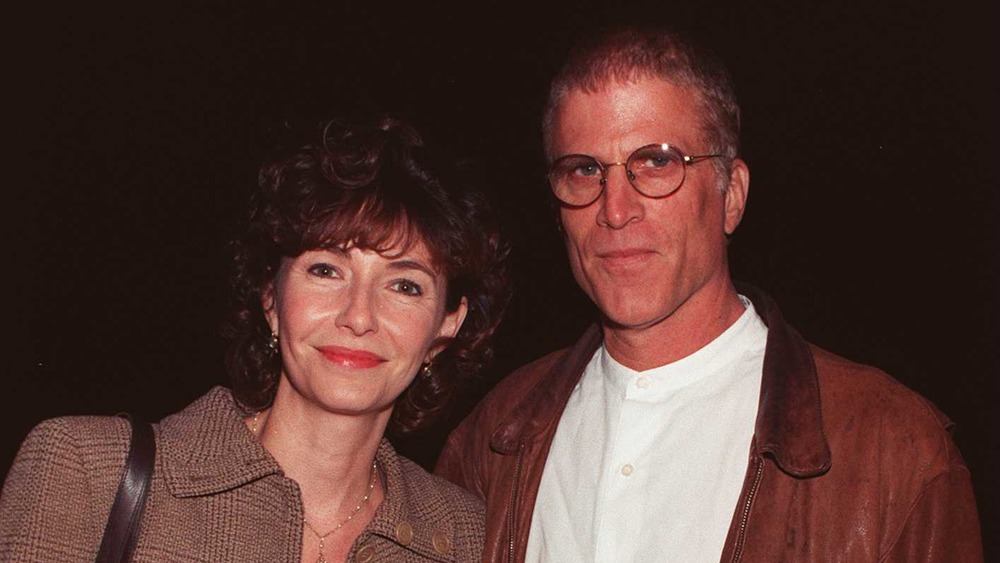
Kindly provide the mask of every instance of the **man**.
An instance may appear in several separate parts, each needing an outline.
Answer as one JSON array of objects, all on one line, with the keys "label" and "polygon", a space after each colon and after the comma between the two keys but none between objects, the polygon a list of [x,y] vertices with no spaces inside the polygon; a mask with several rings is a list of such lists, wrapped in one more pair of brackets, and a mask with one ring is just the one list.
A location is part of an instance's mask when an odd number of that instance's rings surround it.
[{"label": "man", "polygon": [[748,198],[749,170],[738,157],[739,111],[726,71],[718,62],[677,36],[665,31],[623,30],[608,34],[577,51],[553,82],[543,123],[551,189],[560,203],[559,216],[574,278],[598,307],[602,318],[572,348],[556,352],[520,369],[500,383],[450,436],[436,470],[487,501],[487,561],[981,561],[979,527],[968,471],[948,433],[950,423],[931,404],[876,369],[849,362],[809,344],[784,321],[774,301],[753,287],[733,285],[727,266],[727,239],[739,224]]}]

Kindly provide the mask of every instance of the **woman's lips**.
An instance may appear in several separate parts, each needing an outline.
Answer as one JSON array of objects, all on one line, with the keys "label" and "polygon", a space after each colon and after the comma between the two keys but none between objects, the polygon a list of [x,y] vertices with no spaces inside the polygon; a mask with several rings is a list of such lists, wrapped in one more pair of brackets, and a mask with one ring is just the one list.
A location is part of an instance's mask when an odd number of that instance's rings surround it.
[{"label": "woman's lips", "polygon": [[344,367],[356,369],[366,369],[374,367],[386,361],[386,359],[367,351],[335,346],[326,346],[317,348],[325,358]]}]

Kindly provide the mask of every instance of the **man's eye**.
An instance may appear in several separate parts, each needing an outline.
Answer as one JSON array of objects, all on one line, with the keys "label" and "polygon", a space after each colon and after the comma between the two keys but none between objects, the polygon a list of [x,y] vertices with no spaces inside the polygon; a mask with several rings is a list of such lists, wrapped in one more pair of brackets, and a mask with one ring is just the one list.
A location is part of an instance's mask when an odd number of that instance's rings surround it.
[{"label": "man's eye", "polygon": [[319,277],[330,278],[335,278],[339,277],[339,272],[333,265],[322,263],[312,265],[308,269],[309,273]]},{"label": "man's eye", "polygon": [[653,154],[639,160],[638,163],[638,168],[643,169],[650,169],[654,170],[666,168],[676,164],[675,158],[668,154]]},{"label": "man's eye", "polygon": [[407,295],[416,296],[423,295],[423,291],[419,284],[409,280],[400,280],[395,282],[391,285],[392,289],[396,291]]},{"label": "man's eye", "polygon": [[630,169],[637,171],[660,171],[666,169],[673,169],[678,163],[677,156],[670,151],[662,150],[658,149],[647,149],[637,151],[630,159]]},{"label": "man's eye", "polygon": [[595,164],[585,164],[577,166],[573,171],[573,174],[577,176],[588,177],[599,175],[600,171],[599,167]]}]

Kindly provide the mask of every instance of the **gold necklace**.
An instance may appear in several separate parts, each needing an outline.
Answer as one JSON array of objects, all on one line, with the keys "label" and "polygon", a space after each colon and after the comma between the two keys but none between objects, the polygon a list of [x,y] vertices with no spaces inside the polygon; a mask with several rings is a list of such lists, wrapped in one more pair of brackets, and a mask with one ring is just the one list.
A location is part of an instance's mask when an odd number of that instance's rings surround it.
[{"label": "gold necklace", "polygon": [[323,552],[326,538],[341,528],[349,522],[360,512],[363,507],[369,500],[374,488],[377,471],[377,460],[373,460],[369,486],[365,494],[361,500],[346,519],[337,524],[333,529],[324,534],[320,534],[303,516],[303,523],[319,540],[319,556],[316,563],[328,563]]},{"label": "gold necklace", "polygon": [[[365,494],[357,505],[346,518],[325,534],[321,534],[303,517],[303,524],[307,528],[319,539],[319,556],[316,563],[329,563],[324,554],[325,539],[348,523],[360,512],[363,507],[369,500],[374,489],[377,472],[377,461],[373,459],[369,485]],[[251,426],[251,432],[255,437],[257,434],[259,411],[253,415]]]}]

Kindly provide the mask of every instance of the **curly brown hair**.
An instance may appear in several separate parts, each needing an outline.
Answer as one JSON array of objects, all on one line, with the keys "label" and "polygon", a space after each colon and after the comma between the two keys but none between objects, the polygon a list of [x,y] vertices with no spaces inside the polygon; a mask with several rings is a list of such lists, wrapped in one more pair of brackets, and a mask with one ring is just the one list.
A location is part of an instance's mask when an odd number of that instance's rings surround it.
[{"label": "curly brown hair", "polygon": [[281,151],[261,167],[257,190],[251,200],[248,225],[243,236],[233,242],[235,269],[233,280],[235,305],[222,333],[229,343],[226,362],[235,398],[251,411],[268,407],[274,398],[282,368],[280,355],[268,346],[271,335],[261,300],[271,288],[282,260],[316,248],[351,247],[382,252],[404,249],[421,240],[426,245],[436,268],[447,277],[446,309],[452,313],[465,297],[469,309],[459,333],[434,360],[431,376],[417,378],[397,400],[391,422],[391,430],[404,433],[420,430],[445,413],[461,383],[480,369],[492,356],[491,342],[509,298],[506,262],[509,248],[484,197],[459,181],[447,185],[429,171],[422,138],[411,125],[385,116],[373,123],[340,120],[323,123],[318,141]]}]

